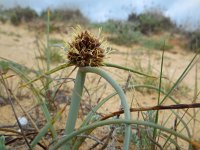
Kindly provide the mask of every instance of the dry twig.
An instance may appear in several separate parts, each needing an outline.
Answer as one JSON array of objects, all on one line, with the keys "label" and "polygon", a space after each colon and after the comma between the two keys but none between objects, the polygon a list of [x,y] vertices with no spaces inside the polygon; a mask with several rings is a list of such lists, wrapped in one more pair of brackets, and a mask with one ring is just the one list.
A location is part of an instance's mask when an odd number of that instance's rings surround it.
[{"label": "dry twig", "polygon": [[[134,108],[130,108],[130,111],[133,112],[144,111],[157,110],[161,110],[176,109],[184,109],[189,108],[187,109],[192,108],[198,108],[200,107],[200,103],[194,103],[192,104],[182,104],[172,105],[164,106],[160,105],[149,107]],[[114,112],[105,116],[102,118],[101,119],[101,120],[105,120],[112,117],[117,116],[124,113],[124,110],[120,110],[115,112]]]}]

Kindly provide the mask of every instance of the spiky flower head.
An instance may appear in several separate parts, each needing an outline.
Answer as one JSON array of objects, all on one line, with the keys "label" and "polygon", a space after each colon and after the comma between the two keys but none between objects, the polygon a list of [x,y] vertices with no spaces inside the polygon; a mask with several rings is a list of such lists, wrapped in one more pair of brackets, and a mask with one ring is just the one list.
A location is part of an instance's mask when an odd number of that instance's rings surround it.
[{"label": "spiky flower head", "polygon": [[93,35],[88,31],[87,30],[83,31],[80,26],[77,26],[74,30],[74,36],[71,42],[67,43],[68,51],[68,55],[67,55],[69,62],[70,63],[78,67],[92,66],[91,67],[101,66],[103,62],[103,60],[108,52],[108,51],[104,44],[105,41],[102,39]]}]

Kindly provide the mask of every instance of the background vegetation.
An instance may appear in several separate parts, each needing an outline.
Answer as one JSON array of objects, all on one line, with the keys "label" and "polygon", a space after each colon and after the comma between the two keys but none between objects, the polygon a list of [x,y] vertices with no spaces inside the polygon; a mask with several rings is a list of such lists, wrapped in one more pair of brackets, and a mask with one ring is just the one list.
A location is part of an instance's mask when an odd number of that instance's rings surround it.
[{"label": "background vegetation", "polygon": [[[0,149],[10,148],[21,146],[26,149],[38,148],[43,149],[55,149],[66,144],[73,145],[73,149],[78,149],[81,145],[92,149],[99,148],[103,149],[108,148],[121,148],[123,144],[126,150],[130,141],[130,148],[143,149],[181,149],[187,147],[187,149],[199,149],[199,139],[195,137],[196,126],[198,125],[199,106],[198,99],[199,94],[198,79],[198,53],[195,54],[179,75],[175,74],[176,80],[171,80],[164,72],[164,64],[165,58],[164,51],[171,51],[177,44],[174,38],[180,35],[182,40],[180,45],[186,49],[195,52],[200,48],[200,31],[194,31],[191,32],[182,30],[160,12],[147,12],[138,15],[132,12],[126,21],[109,20],[102,23],[90,23],[88,19],[78,10],[63,9],[53,10],[50,13],[46,10],[40,14],[29,8],[23,8],[17,7],[9,10],[1,10],[0,17],[1,25],[11,24],[18,27],[25,26],[28,30],[35,31],[37,35],[35,42],[37,46],[35,68],[29,68],[25,66],[8,59],[0,58],[0,106],[11,105],[15,116],[17,114],[14,110],[18,110],[29,120],[28,124],[20,127],[19,118],[15,118],[18,122],[12,126],[1,126]],[[68,27],[76,24],[80,24],[91,31],[97,31],[100,27],[111,45],[116,45],[120,48],[132,48],[138,46],[147,50],[147,59],[141,60],[131,53],[126,55],[131,55],[133,62],[127,61],[127,67],[110,63],[106,63],[100,69],[86,68],[82,69],[82,73],[92,72],[100,76],[88,74],[86,78],[81,75],[81,69],[77,72],[77,67],[73,67],[66,63],[66,49],[62,47],[70,40],[67,36],[64,40],[55,36],[56,33],[63,33],[68,36],[70,31]],[[195,78],[193,91],[194,95],[190,97],[188,105],[182,105],[181,98],[191,91],[182,81],[195,65],[196,67]],[[159,70],[155,70],[150,58],[152,50],[159,50],[162,55],[159,59]],[[154,107],[142,107],[140,103],[140,99],[137,99],[137,93],[145,97],[149,100],[152,95],[156,106]],[[66,121],[66,115],[71,107],[72,111],[72,118],[78,119],[80,127],[77,127],[74,131],[74,125],[67,131],[68,125],[71,121]],[[114,101],[119,99],[119,110],[112,114],[108,110],[104,110],[104,104]],[[127,104],[123,103],[128,95],[132,101],[130,105],[134,120],[130,121],[127,111]],[[34,107],[30,109],[22,106],[20,102],[26,98],[34,101]],[[74,101],[78,99],[80,104],[80,109]],[[167,111],[160,105],[169,105]],[[117,90],[114,92],[110,89],[111,84]],[[120,86],[113,80],[113,78],[117,78],[120,84]],[[107,67],[115,69],[112,73]],[[125,119],[122,114],[126,111]],[[16,83],[12,83],[13,76]],[[116,97],[116,93],[120,95],[120,98]],[[121,105],[126,109],[121,110]],[[2,31],[0,32],[4,34],[9,34]],[[74,81],[76,86],[73,89]],[[76,79],[73,74],[77,74]],[[71,98],[71,94],[76,95]],[[74,117],[76,113],[80,115]],[[132,132],[127,132],[131,128]],[[62,136],[68,132],[67,136]],[[129,140],[124,141],[124,137]],[[73,108],[70,106],[73,102]],[[107,75],[108,71],[111,75]],[[63,50],[65,55],[62,55]]]},{"label": "background vegetation", "polygon": [[[112,34],[108,39],[110,41],[116,44],[129,46],[135,44],[142,44],[147,45],[144,43],[150,43],[151,47],[156,49],[160,49],[159,43],[163,43],[165,40],[166,49],[170,49],[174,46],[168,43],[168,38],[163,38],[163,40],[157,40],[159,41],[151,40],[147,40],[145,39],[153,34],[157,34],[165,32],[171,33],[172,35],[177,33],[182,35],[187,41],[184,46],[186,48],[190,50],[194,50],[198,49],[200,44],[199,35],[200,32],[198,30],[194,31],[186,31],[179,27],[170,20],[170,18],[164,16],[161,11],[157,10],[158,11],[148,11],[138,15],[134,13],[130,14],[127,20],[123,21],[109,20],[103,23],[97,23],[90,25],[89,20],[79,10],[63,9],[56,9],[51,11],[50,19],[52,23],[50,27],[50,31],[65,31],[64,23],[74,23],[88,25],[94,27],[98,27],[96,28],[102,27],[103,31]],[[3,24],[8,21],[15,25],[20,25],[20,23],[28,23],[32,21],[41,22],[40,29],[44,31],[45,27],[45,19],[47,16],[47,10],[43,11],[40,15],[36,13],[33,9],[27,7],[27,8],[16,7],[11,9],[5,9],[7,10],[1,8],[0,12],[0,20]],[[30,27],[38,28],[37,24],[31,24]]]}]

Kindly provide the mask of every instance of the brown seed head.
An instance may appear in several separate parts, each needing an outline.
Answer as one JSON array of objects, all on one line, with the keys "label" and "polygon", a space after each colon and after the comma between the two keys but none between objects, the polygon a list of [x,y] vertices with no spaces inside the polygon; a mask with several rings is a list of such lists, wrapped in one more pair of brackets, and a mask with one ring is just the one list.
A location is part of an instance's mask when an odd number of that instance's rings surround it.
[{"label": "brown seed head", "polygon": [[101,66],[104,58],[106,54],[106,50],[103,48],[101,40],[100,40],[92,35],[89,31],[81,31],[77,32],[77,30],[79,30],[82,28],[78,27],[77,26],[76,32],[73,40],[69,43],[68,44],[68,55],[67,55],[69,62],[70,63],[77,66],[78,67],[92,66],[93,67],[97,66]]}]

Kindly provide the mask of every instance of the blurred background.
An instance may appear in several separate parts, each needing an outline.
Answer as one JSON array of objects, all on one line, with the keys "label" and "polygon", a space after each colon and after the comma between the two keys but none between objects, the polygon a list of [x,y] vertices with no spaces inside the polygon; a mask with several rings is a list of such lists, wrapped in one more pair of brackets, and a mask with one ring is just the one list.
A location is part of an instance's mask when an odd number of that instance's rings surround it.
[{"label": "blurred background", "polygon": [[[51,64],[55,65],[66,61],[66,53],[61,48],[65,42],[69,42],[71,37],[72,28],[80,24],[84,29],[88,29],[96,34],[101,27],[102,31],[102,35],[107,40],[108,44],[114,51],[115,55],[113,59],[117,59],[117,57],[122,57],[121,54],[128,53],[135,54],[136,53],[142,57],[144,53],[156,57],[163,49],[170,55],[169,58],[176,59],[177,65],[186,65],[186,57],[194,54],[200,47],[200,12],[199,8],[200,4],[200,0],[170,0],[166,1],[158,0],[122,0],[108,0],[110,1],[103,0],[99,1],[89,0],[50,0],[52,1],[45,0],[41,1],[37,0],[33,1],[29,0],[0,0],[0,56],[9,59],[14,60],[19,63],[24,64],[29,67],[34,68],[37,61],[46,61],[45,50],[45,45],[49,47]],[[158,64],[157,59],[152,58],[152,64],[146,63],[147,66]],[[176,68],[183,68],[179,66],[172,69],[170,74],[174,75],[175,70],[181,71]],[[150,57],[146,57],[141,59],[150,59]],[[49,21],[48,18],[48,10],[49,12]],[[12,52],[17,52],[19,55]],[[182,58],[177,60],[178,57]]]},{"label": "blurred background", "polygon": [[[126,0],[122,1],[118,0],[103,1],[85,0],[75,0],[77,1],[70,0],[50,1],[46,0],[42,1],[37,0],[33,1],[27,0],[0,0],[0,22],[3,23],[9,22],[16,26],[22,23],[27,24],[29,28],[36,28],[42,31],[45,26],[47,18],[47,9],[51,10],[50,22],[52,20],[51,30],[58,30],[56,31],[65,30],[65,22],[69,26],[74,24],[80,24],[90,26],[102,27],[104,31],[105,31],[116,35],[107,39],[117,44],[126,45],[130,45],[134,43],[140,43],[141,36],[151,33],[157,33],[161,31],[167,31],[171,33],[181,33],[182,37],[188,40],[183,40],[182,44],[185,48],[193,50],[198,48],[200,44],[199,43],[200,12],[199,8],[200,4],[200,0],[192,0],[189,2],[186,0],[171,0],[167,1],[157,0]],[[141,43],[145,45],[149,44],[149,40]],[[153,45],[159,45],[159,42],[154,42]],[[130,38],[129,42],[126,41]]]},{"label": "blurred background", "polygon": [[100,1],[88,0],[58,0],[60,1],[53,0],[49,1],[47,0],[41,1],[37,0],[33,1],[29,0],[0,0],[1,9],[8,9],[16,7],[29,8],[34,10],[39,16],[48,8],[55,10],[60,9],[64,10],[67,9],[79,10],[83,15],[93,22],[101,22],[106,21],[110,19],[119,20],[127,20],[130,14],[134,13],[138,15],[147,11],[153,11],[162,12],[163,15],[170,18],[172,21],[178,25],[183,26],[187,29],[193,30],[198,28],[200,23],[200,10],[199,12],[200,0],[193,0],[189,1],[185,0],[170,0],[166,1],[158,0],[122,0],[124,1],[116,0],[112,0],[108,1],[104,0]]},{"label": "blurred background", "polygon": [[[28,89],[19,87],[27,81],[22,76],[18,76],[9,68],[17,68],[29,80],[62,64],[67,62],[67,52],[66,43],[70,42],[73,28],[80,24],[82,28],[91,32],[95,37],[101,28],[101,36],[105,39],[107,46],[113,50],[105,61],[120,65],[129,67],[135,70],[159,78],[149,78],[117,69],[113,69],[102,68],[109,72],[114,79],[123,87],[130,85],[146,85],[150,87],[160,87],[159,75],[164,76],[161,87],[165,93],[169,93],[180,103],[189,104],[199,102],[200,62],[198,56],[193,63],[192,59],[200,47],[200,0],[95,0],[6,0],[0,0],[0,71],[8,75],[9,87],[20,101],[20,103],[28,112],[31,107],[31,112],[35,122],[41,127],[45,124],[43,116],[38,113],[39,111],[34,92]],[[47,77],[35,83],[36,86],[40,92],[39,96],[47,102],[48,109],[52,114],[59,110],[64,104],[70,105],[70,97],[75,76],[75,68],[66,68]],[[101,78],[92,75],[88,77],[85,86],[92,92],[87,95],[87,92],[83,95],[81,113],[82,118],[107,95],[111,93],[113,89],[105,82],[101,83]],[[130,104],[137,108],[157,105],[158,93],[150,88],[134,88],[127,92],[127,96]],[[0,126],[9,126],[16,123],[4,86],[0,83]],[[191,137],[199,142],[200,136],[200,127],[195,121],[199,123],[198,116],[200,111],[193,109],[182,109],[180,112],[180,118],[186,122],[186,129],[192,129]],[[178,132],[176,124],[177,120],[176,115],[170,117],[172,113],[168,111],[162,111],[162,119],[159,123]],[[106,114],[119,110],[118,103],[114,97],[113,99],[103,106],[103,108],[97,113]],[[151,142],[145,131],[135,136],[133,144],[140,145],[140,139],[148,139],[140,149],[148,149]],[[22,139],[20,144],[17,140],[10,143],[8,138],[6,144],[12,148],[25,145]],[[55,122],[58,129],[65,128],[65,115],[62,121]],[[145,114],[143,119],[151,120],[154,116],[150,111]],[[189,144],[183,141],[180,145],[180,149],[184,149]],[[167,99],[163,105],[174,104],[172,101]],[[103,132],[110,133],[103,129],[98,132],[100,139]],[[93,143],[88,142],[86,146],[91,148]],[[166,144],[171,137],[171,134],[166,138]],[[164,145],[164,149],[169,149],[168,144]],[[174,142],[169,141],[169,145],[173,143],[177,143],[176,138]],[[188,133],[184,130],[181,130],[183,134]],[[179,149],[174,146],[170,149]],[[138,114],[139,118],[144,116]],[[69,76],[70,75],[69,81],[66,80]],[[164,61],[161,66],[162,59]],[[116,142],[121,146],[120,142]],[[162,58],[163,51],[165,52]],[[19,115],[21,111],[19,108]]]}]

